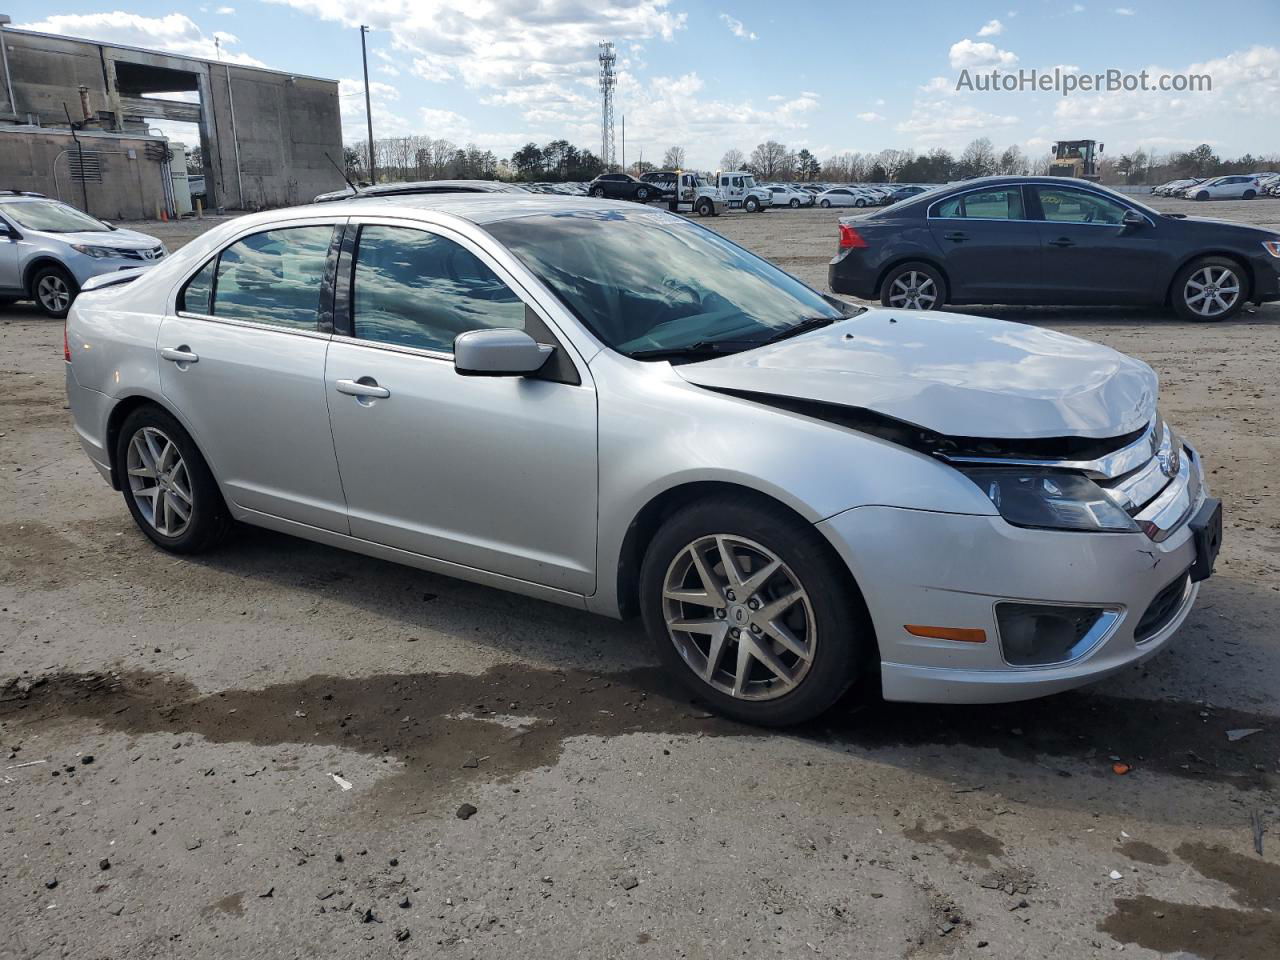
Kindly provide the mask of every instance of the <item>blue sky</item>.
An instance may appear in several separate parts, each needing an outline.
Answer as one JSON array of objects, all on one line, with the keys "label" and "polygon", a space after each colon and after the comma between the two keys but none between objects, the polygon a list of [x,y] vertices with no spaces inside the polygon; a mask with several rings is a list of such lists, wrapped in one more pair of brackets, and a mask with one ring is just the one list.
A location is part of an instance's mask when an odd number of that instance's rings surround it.
[{"label": "blue sky", "polygon": [[[505,157],[524,142],[566,137],[583,147],[600,149],[595,43],[611,38],[619,52],[618,116],[627,116],[627,159],[659,159],[666,146],[683,145],[691,165],[714,167],[729,147],[748,151],[767,137],[819,154],[942,146],[957,151],[978,135],[1040,155],[1053,139],[1092,137],[1106,142],[1109,156],[1141,146],[1164,153],[1209,141],[1224,155],[1280,153],[1280,3],[1248,4],[1248,16],[1216,15],[1198,3],[1149,0],[913,3],[800,2],[784,6],[752,0],[308,0],[228,0],[200,5],[138,0],[125,7],[65,0],[8,3],[14,25],[214,57],[214,36],[222,36],[223,57],[342,80],[344,128],[351,141],[364,135],[358,23],[369,23],[375,135],[423,134],[481,146]],[[1207,93],[956,93],[959,71],[994,67],[1100,72],[1208,73],[1214,89]]]}]

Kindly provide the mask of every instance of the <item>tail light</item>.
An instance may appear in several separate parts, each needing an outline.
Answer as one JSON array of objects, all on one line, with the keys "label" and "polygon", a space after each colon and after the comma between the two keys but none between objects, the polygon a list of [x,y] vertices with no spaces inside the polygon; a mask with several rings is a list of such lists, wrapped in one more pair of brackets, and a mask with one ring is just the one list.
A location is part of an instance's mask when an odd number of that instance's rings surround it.
[{"label": "tail light", "polygon": [[854,227],[842,223],[839,227],[839,247],[842,249],[865,249],[868,245],[866,241]]},{"label": "tail light", "polygon": [[69,346],[69,342],[67,330],[65,323],[64,324],[64,361],[70,363],[72,358]]}]

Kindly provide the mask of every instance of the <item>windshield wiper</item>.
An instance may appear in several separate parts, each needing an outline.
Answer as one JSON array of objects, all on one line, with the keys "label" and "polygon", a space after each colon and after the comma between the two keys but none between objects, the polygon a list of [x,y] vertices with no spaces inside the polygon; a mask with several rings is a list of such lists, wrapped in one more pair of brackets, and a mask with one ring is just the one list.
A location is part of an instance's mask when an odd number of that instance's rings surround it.
[{"label": "windshield wiper", "polygon": [[[721,355],[738,352],[752,346],[759,345],[760,341],[754,340],[702,340],[686,345],[675,347],[649,349],[630,352],[626,354],[629,358],[641,360]],[[730,346],[734,349],[723,349]]]},{"label": "windshield wiper", "polygon": [[765,345],[774,343],[797,336],[809,331],[831,325],[844,317],[835,318],[825,317],[811,317],[800,321],[792,326],[779,331],[763,339],[755,341],[756,345]]}]

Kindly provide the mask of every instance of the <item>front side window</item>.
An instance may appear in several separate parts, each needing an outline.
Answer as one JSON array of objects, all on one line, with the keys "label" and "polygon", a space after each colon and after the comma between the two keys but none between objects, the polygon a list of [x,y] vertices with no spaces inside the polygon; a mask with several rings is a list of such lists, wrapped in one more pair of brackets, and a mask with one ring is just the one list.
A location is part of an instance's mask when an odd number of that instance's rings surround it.
[{"label": "front side window", "polygon": [[275,229],[243,238],[224,250],[219,256],[211,314],[219,318],[256,322],[298,330],[316,330],[320,291],[325,274],[326,258],[334,230],[328,225]]},{"label": "front side window", "polygon": [[486,229],[526,264],[579,320],[601,340],[623,354],[682,348],[701,342],[720,341],[729,344],[752,344],[814,318],[837,320],[847,315],[813,290],[771,264],[714,233],[664,211],[611,211],[603,212],[571,212],[521,217],[489,224]]},{"label": "front side window", "polygon": [[353,305],[354,336],[362,340],[452,353],[454,338],[461,333],[484,328],[524,328],[525,304],[483,261],[453,240],[412,228],[373,225],[362,227],[356,252]]},{"label": "front side window", "polygon": [[1021,188],[1014,187],[967,193],[941,202],[932,212],[932,216],[945,219],[958,218],[1020,220],[1025,219]]},{"label": "front side window", "polygon": [[1117,224],[1122,223],[1126,208],[1120,204],[1095,194],[1070,188],[1036,187],[1044,219],[1051,222]]}]

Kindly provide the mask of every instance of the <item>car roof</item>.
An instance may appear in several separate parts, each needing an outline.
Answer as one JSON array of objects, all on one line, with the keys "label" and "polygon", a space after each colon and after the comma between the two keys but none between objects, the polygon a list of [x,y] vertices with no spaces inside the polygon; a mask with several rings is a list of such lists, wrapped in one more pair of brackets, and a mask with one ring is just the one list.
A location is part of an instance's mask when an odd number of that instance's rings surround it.
[{"label": "car roof", "polygon": [[[379,216],[412,215],[417,212],[445,214],[480,225],[535,215],[572,213],[593,213],[646,210],[632,202],[598,199],[586,196],[532,193],[438,193],[364,197],[353,197],[340,205],[340,216]],[[295,216],[319,216],[315,203],[287,209],[278,209],[254,215],[260,223],[268,224]]]}]

